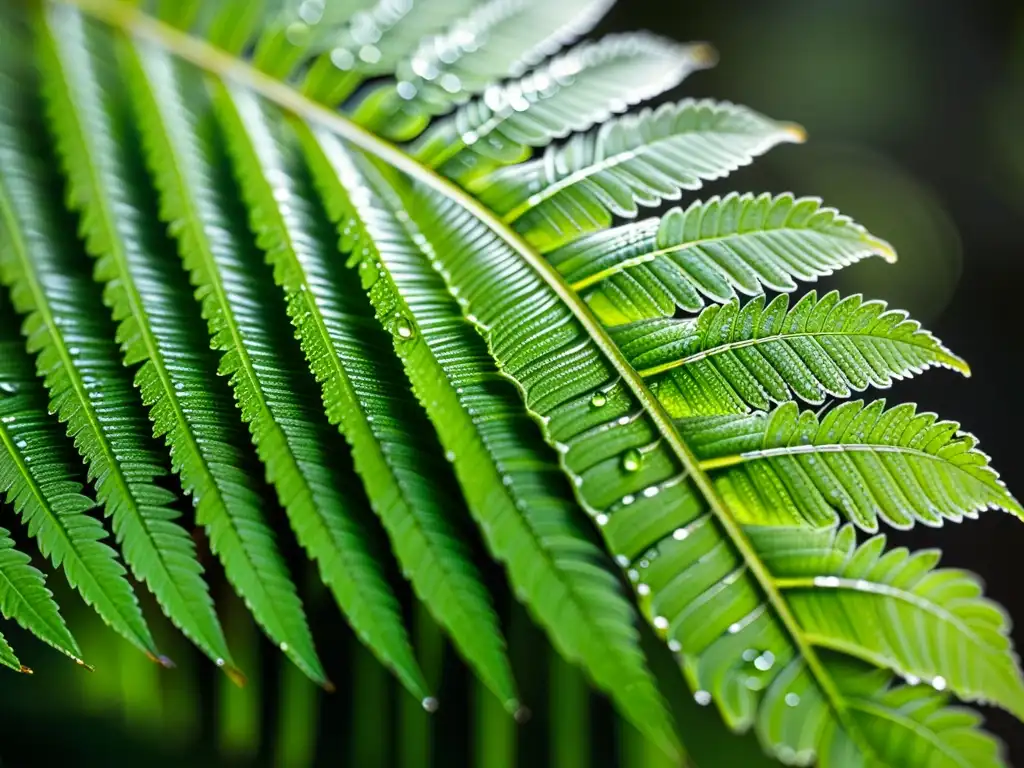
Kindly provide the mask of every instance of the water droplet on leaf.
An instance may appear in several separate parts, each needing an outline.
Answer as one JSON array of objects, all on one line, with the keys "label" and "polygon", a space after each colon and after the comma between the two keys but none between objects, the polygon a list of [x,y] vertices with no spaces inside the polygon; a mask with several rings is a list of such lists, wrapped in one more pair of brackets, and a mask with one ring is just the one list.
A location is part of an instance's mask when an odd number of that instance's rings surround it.
[{"label": "water droplet on leaf", "polygon": [[607,402],[607,397],[605,393],[600,391],[593,394],[591,401],[591,405],[596,408],[603,407]]},{"label": "water droplet on leaf", "polygon": [[640,469],[643,459],[641,452],[635,448],[630,448],[623,454],[621,462],[622,469],[626,472],[635,472]]}]

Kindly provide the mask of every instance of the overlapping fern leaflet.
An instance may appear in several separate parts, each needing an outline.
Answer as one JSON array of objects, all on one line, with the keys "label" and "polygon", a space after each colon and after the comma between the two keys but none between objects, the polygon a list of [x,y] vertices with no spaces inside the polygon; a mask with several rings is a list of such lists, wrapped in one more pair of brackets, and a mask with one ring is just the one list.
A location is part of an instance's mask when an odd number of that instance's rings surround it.
[{"label": "overlapping fern leaflet", "polygon": [[989,509],[1003,509],[1022,518],[1024,510],[1006,489],[971,435],[961,432],[956,422],[940,421],[933,413],[917,413],[912,403],[885,409],[885,401],[876,401],[866,406],[860,402],[843,403],[820,418],[790,402],[767,414],[685,419],[679,422],[680,431],[742,521],[753,524],[807,524],[817,527],[835,526],[840,514],[864,530],[877,531],[879,517],[895,528],[908,528],[918,521],[935,526]]},{"label": "overlapping fern leaflet", "polygon": [[342,249],[352,254],[350,266],[356,266],[381,323],[392,330],[395,348],[455,470],[470,509],[494,557],[507,565],[512,588],[536,615],[563,656],[581,664],[643,732],[670,751],[678,749],[669,717],[644,663],[633,624],[634,616],[602,554],[578,523],[570,491],[554,466],[555,460],[520,407],[513,388],[498,375],[483,343],[463,318],[457,304],[430,263],[434,256],[427,241],[404,213],[406,203],[388,187],[382,172],[348,151],[337,138],[323,131],[303,131],[303,142],[321,190],[342,233]]},{"label": "overlapping fern leaflet", "polygon": [[327,414],[352,444],[356,469],[364,481],[371,502],[388,531],[398,559],[416,591],[490,689],[513,712],[520,706],[500,630],[487,593],[449,517],[458,507],[445,488],[444,478],[451,475],[428,422],[422,415],[399,366],[383,362],[392,359],[390,333],[379,327],[366,297],[336,255],[336,239],[292,137],[285,131],[277,114],[246,91],[228,86],[218,88],[214,99],[229,143],[253,230],[288,298],[288,310],[309,363],[321,384]]},{"label": "overlapping fern leaflet", "polygon": [[[633,105],[650,99],[677,85],[694,70],[710,66],[714,61],[713,51],[706,45],[683,46],[643,33],[608,36],[597,43],[583,43],[513,82],[490,86],[481,98],[474,99],[450,116],[433,124],[411,149],[418,160],[463,183],[498,166],[513,165],[529,158],[534,147],[544,147],[555,139],[586,130]],[[409,93],[409,86],[399,86]]]},{"label": "overlapping fern leaflet", "polygon": [[88,514],[96,505],[83,491],[72,457],[68,455],[57,421],[47,413],[46,399],[36,388],[34,366],[17,334],[18,320],[0,294],[0,474],[0,492],[5,493],[8,503],[20,516],[28,532],[55,567],[62,567],[69,584],[94,608],[109,626],[153,658],[160,656],[116,552],[102,540],[109,536],[100,522]]},{"label": "overlapping fern leaflet", "polygon": [[834,291],[820,298],[811,290],[790,308],[788,296],[782,294],[767,304],[760,296],[741,307],[736,301],[707,308],[695,320],[654,319],[612,329],[615,342],[673,417],[720,414],[767,408],[795,397],[818,405],[830,397],[845,398],[868,387],[887,387],[894,381],[939,365],[969,375],[967,364],[900,310],[887,310],[884,301],[864,301],[859,294],[842,298]]},{"label": "overlapping fern leaflet", "polygon": [[291,333],[282,298],[249,233],[221,138],[214,125],[211,105],[199,73],[155,50],[125,51],[126,65],[146,141],[147,155],[162,196],[162,214],[178,237],[182,256],[201,298],[214,346],[223,353],[220,374],[230,376],[240,411],[299,541],[320,566],[321,576],[365,643],[398,674],[410,691],[421,699],[429,695],[401,622],[398,604],[371,549],[368,530],[361,518],[358,480],[339,465],[346,447],[316,405],[320,395]]},{"label": "overlapping fern leaflet", "polygon": [[767,288],[783,292],[795,291],[798,280],[812,280],[875,254],[893,262],[896,253],[890,245],[815,198],[795,198],[790,194],[775,195],[731,194],[673,209],[660,219],[649,219],[583,236],[549,254],[550,261],[606,324],[618,324],[652,317],[671,316],[677,308],[693,312],[701,309],[707,299],[723,304],[739,294],[757,295]]},{"label": "overlapping fern leaflet", "polygon": [[187,280],[158,221],[150,187],[142,172],[142,157],[136,152],[137,136],[126,122],[128,105],[121,99],[110,36],[103,30],[90,28],[71,8],[57,6],[46,20],[51,44],[60,62],[59,83],[48,89],[50,112],[68,179],[72,204],[82,212],[86,248],[98,259],[94,277],[105,284],[104,300],[114,315],[126,365],[141,364],[134,381],[150,411],[156,437],[163,437],[169,449],[173,468],[193,502],[197,521],[207,529],[211,548],[224,564],[227,576],[273,641],[316,682],[326,682],[295,588],[262,513],[261,484],[255,476],[246,441],[225,383],[217,378],[217,362],[209,347]]},{"label": "overlapping fern leaflet", "polygon": [[[168,616],[208,654],[231,670],[230,657],[190,538],[176,521],[181,514],[172,508],[175,495],[157,483],[168,471],[148,432],[140,400],[118,355],[113,324],[95,310],[101,304],[100,293],[88,273],[89,260],[74,238],[75,224],[62,212],[53,192],[59,188],[48,149],[42,142],[46,129],[36,122],[43,108],[33,96],[30,70],[5,71],[0,117],[0,156],[4,170],[0,182],[4,245],[0,250],[0,280],[10,288],[14,307],[25,319],[23,328],[29,351],[37,356],[36,368],[50,392],[50,408],[60,418],[89,468],[88,477],[107,516],[112,516],[116,538],[132,571],[151,588]],[[52,87],[59,87],[59,61],[44,35],[39,55]]]}]

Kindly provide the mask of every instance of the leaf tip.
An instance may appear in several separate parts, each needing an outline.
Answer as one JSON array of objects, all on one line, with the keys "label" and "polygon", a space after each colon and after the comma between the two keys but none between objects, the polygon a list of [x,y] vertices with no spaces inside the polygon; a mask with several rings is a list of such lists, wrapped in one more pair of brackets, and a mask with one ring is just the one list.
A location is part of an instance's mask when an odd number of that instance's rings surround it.
[{"label": "leaf tip", "polygon": [[869,237],[868,242],[878,256],[888,263],[892,264],[897,262],[898,256],[894,247],[888,242],[880,238]]},{"label": "leaf tip", "polygon": [[808,137],[806,129],[802,126],[796,123],[782,123],[781,128],[782,132],[787,135],[789,141],[796,143],[805,143]]},{"label": "leaf tip", "polygon": [[34,670],[22,664],[18,670],[21,674],[34,675]]},{"label": "leaf tip", "polygon": [[329,679],[325,679],[320,683],[320,687],[327,693],[334,693],[336,690],[336,686]]},{"label": "leaf tip", "polygon": [[712,45],[702,41],[691,46],[689,50],[689,57],[693,64],[702,68],[711,68],[717,65],[719,61],[719,55],[717,49]]},{"label": "leaf tip", "polygon": [[224,672],[233,683],[240,688],[246,687],[247,682],[246,676],[239,668],[232,665],[224,665],[222,668]]}]

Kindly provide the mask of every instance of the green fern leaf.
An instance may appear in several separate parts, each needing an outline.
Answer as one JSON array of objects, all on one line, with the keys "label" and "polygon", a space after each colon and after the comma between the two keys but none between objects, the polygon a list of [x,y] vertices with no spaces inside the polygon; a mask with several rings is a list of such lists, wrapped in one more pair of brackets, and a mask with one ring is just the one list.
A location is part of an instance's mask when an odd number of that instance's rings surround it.
[{"label": "green fern leaf", "polygon": [[458,306],[430,265],[430,255],[421,232],[395,212],[404,210],[404,201],[394,196],[381,173],[349,154],[330,133],[300,133],[323,196],[343,234],[342,248],[351,253],[379,318],[388,328],[400,322],[394,348],[452,463],[468,504],[494,557],[507,565],[512,587],[533,611],[565,658],[583,664],[600,686],[616,698],[622,710],[654,741],[677,748],[670,720],[643,659],[633,625],[634,615],[617,588],[616,577],[605,565],[600,552],[577,525],[572,497],[553,465],[553,459],[520,410],[514,390],[500,380],[484,344],[463,319]]},{"label": "green fern leaf", "polygon": [[[139,401],[118,355],[112,324],[95,311],[101,299],[87,271],[88,260],[73,236],[75,229],[49,191],[59,188],[47,150],[39,141],[46,134],[40,125],[24,123],[25,117],[43,112],[25,85],[5,77],[0,110],[0,206],[5,244],[0,250],[0,280],[11,289],[12,305],[26,318],[23,330],[31,353],[38,354],[36,366],[50,393],[50,409],[59,416],[89,467],[89,477],[106,514],[113,518],[115,535],[133,572],[152,589],[168,616],[210,656],[234,671],[204,580],[191,538],[175,521],[179,514],[172,507],[176,497],[156,483],[166,472],[146,428]],[[54,49],[42,45],[42,65],[51,72],[59,71]]]},{"label": "green fern leaf", "polygon": [[787,403],[769,414],[685,419],[679,422],[680,430],[741,520],[753,523],[835,525],[838,512],[865,530],[876,531],[879,516],[896,528],[908,528],[917,520],[930,525],[941,525],[944,519],[958,521],[987,509],[1002,509],[1024,518],[1024,508],[1010,495],[971,434],[962,433],[955,422],[939,421],[933,413],[916,413],[913,404],[902,404],[886,410],[882,399],[865,406],[859,401],[842,404],[820,419],[810,411],[801,413],[795,403]]},{"label": "green fern leaf", "polygon": [[542,252],[550,251],[584,234],[610,226],[613,216],[636,217],[640,206],[655,206],[666,200],[678,199],[682,190],[699,189],[705,181],[721,178],[779,143],[804,140],[801,128],[775,122],[745,108],[726,103],[686,100],[604,123],[597,131],[572,137],[565,146],[549,148],[543,157],[511,168],[500,169],[474,180],[469,186],[480,200]]},{"label": "green fern leaf", "polygon": [[611,325],[673,314],[677,308],[692,312],[702,309],[706,298],[722,304],[742,293],[755,296],[766,288],[787,293],[796,289],[796,280],[814,280],[874,254],[895,262],[896,254],[892,247],[834,209],[823,207],[819,199],[734,193],[672,210],[659,220],[651,219],[587,235],[553,252],[549,258],[604,322]]},{"label": "green fern leaf", "polygon": [[[351,24],[331,40],[332,49],[320,55],[310,67],[302,87],[303,93],[329,106],[336,106],[352,94],[367,79],[392,73],[398,63],[416,49],[421,40],[441,32],[471,12],[479,4],[474,0],[440,0],[436,2],[417,2],[401,3],[380,0],[353,19]],[[390,96],[390,91],[376,91],[377,98],[368,100],[369,104]],[[300,49],[304,41],[299,37]]]},{"label": "green fern leaf", "polygon": [[[518,77],[588,30],[603,16],[614,0],[565,0],[553,5],[542,0],[490,0],[475,6],[468,16],[458,21],[439,35],[423,39],[412,54],[395,65],[394,72],[398,84],[384,87],[368,100],[373,110],[373,118],[360,121],[387,135],[391,134],[387,126],[409,121],[426,123],[430,117],[448,112],[453,105],[463,103],[492,84],[510,77]],[[546,23],[537,23],[538,12],[543,7]],[[357,116],[368,114],[364,108]]]},{"label": "green fern leaf", "polygon": [[611,330],[615,342],[673,417],[710,415],[769,408],[794,396],[818,405],[830,397],[845,398],[870,386],[882,388],[933,366],[947,367],[969,376],[969,367],[903,311],[887,309],[883,301],[865,301],[858,294],[841,299],[835,291],[820,298],[811,290],[790,309],[788,296],[780,295],[766,305],[762,296],[741,307],[737,301],[707,308],[693,320],[658,319],[643,321]]},{"label": "green fern leaf", "polygon": [[876,536],[857,547],[854,527],[847,525],[837,530],[817,531],[807,529],[751,528],[751,538],[792,607],[800,623],[814,643],[894,671],[915,684],[922,679],[938,691],[948,689],[962,699],[994,703],[1021,717],[1024,712],[1024,685],[1008,635],[1007,617],[997,605],[981,597],[981,585],[974,575],[957,570],[935,568],[941,553],[932,549],[910,554],[904,547],[885,552],[885,536]]},{"label": "green fern leaf", "polygon": [[21,663],[14,651],[4,636],[0,633],[0,664],[21,673],[32,674],[32,670]]},{"label": "green fern leaf", "polygon": [[391,347],[391,337],[378,326],[365,295],[343,275],[333,233],[291,139],[282,133],[280,118],[245,90],[223,87],[214,96],[257,238],[274,268],[275,279],[288,295],[288,311],[311,367],[321,384],[329,420],[337,424],[352,446],[356,465],[375,509],[387,529],[398,558],[415,589],[487,685],[514,712],[519,706],[501,633],[481,580],[442,510],[453,510],[454,504],[440,486],[445,470],[429,425],[409,391],[400,367],[385,366]]},{"label": "green fern leaf", "polygon": [[15,317],[0,293],[0,390],[13,393],[0,398],[0,493],[6,493],[8,502],[19,515],[41,551],[57,567],[62,567],[69,583],[95,609],[108,625],[153,659],[161,659],[116,552],[102,541],[108,536],[101,523],[87,514],[96,504],[82,493],[56,421],[47,414],[45,397],[36,392],[35,372],[30,358],[17,338]]},{"label": "green fern leaf", "polygon": [[16,549],[9,531],[0,527],[0,612],[5,618],[16,620],[20,625],[38,638],[82,665],[81,652],[75,640],[69,632],[50,591],[46,588],[43,574],[30,565],[30,557]]},{"label": "green fern leaf", "polygon": [[199,74],[150,49],[126,55],[130,83],[139,113],[148,158],[163,198],[163,217],[178,236],[185,263],[200,294],[214,347],[223,353],[220,374],[229,376],[244,420],[300,543],[320,566],[321,575],[359,635],[420,699],[428,697],[427,686],[410,648],[397,603],[380,566],[371,555],[368,531],[358,517],[357,495],[351,490],[357,481],[338,467],[338,451],[346,450],[339,436],[315,406],[320,397],[290,331],[281,296],[252,241],[227,164],[227,157],[213,123],[212,109]]},{"label": "green fern leaf", "polygon": [[153,193],[142,173],[137,138],[125,122],[124,102],[115,96],[122,85],[113,78],[112,38],[90,27],[71,8],[60,8],[50,16],[51,42],[62,66],[48,92],[58,146],[69,180],[72,205],[82,212],[87,250],[97,258],[95,278],[105,284],[104,299],[117,323],[125,365],[141,364],[134,380],[150,413],[155,436],[164,438],[185,491],[193,498],[197,521],[207,529],[211,548],[224,564],[226,575],[272,640],[316,683],[327,684],[299,598],[262,512],[261,487],[241,446],[247,443],[224,382],[217,377],[217,362],[209,348],[185,274],[174,257],[173,246],[158,229],[143,227],[140,222],[157,222],[155,206],[143,208]]},{"label": "green fern leaf", "polygon": [[[517,164],[529,158],[534,147],[543,147],[574,132],[585,131],[634,105],[656,96],[678,85],[691,72],[714,64],[714,52],[706,45],[683,46],[645,33],[611,35],[595,43],[584,43],[517,81],[488,88],[483,98],[476,99],[448,118],[434,124],[413,146],[413,153],[420,161],[463,183],[498,166]],[[409,94],[408,86],[398,86]]]},{"label": "green fern leaf", "polygon": [[[528,407],[544,425],[546,439],[560,450],[563,464],[613,554],[627,568],[649,622],[680,658],[701,704],[716,701],[730,726],[749,729],[758,719],[772,728],[758,727],[765,746],[778,757],[828,753],[837,740],[848,746],[845,765],[893,764],[901,748],[898,743],[878,743],[860,723],[823,654],[805,631],[787,597],[736,519],[739,511],[723,500],[665,413],[602,329],[538,253],[526,247],[474,202],[438,193],[422,186],[406,209],[426,234],[446,280],[486,339],[503,372],[518,383]],[[736,664],[748,648],[759,651],[748,664]],[[798,695],[800,706],[786,704],[786,693]]]}]

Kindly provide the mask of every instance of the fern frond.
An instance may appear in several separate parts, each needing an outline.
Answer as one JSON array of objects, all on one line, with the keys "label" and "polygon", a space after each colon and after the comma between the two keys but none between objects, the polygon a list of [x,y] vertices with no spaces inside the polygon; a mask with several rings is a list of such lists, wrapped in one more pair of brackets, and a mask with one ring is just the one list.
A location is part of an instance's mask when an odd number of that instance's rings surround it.
[{"label": "fern frond", "polygon": [[732,194],[672,210],[661,218],[634,223],[584,236],[550,254],[549,259],[606,324],[613,325],[652,317],[671,316],[677,308],[692,312],[700,311],[707,299],[723,304],[741,293],[755,296],[767,289],[789,293],[797,288],[796,280],[814,280],[875,254],[891,262],[897,258],[893,248],[832,208],[823,207],[818,198],[796,198],[790,194],[775,195]]},{"label": "fern frond", "polygon": [[595,131],[573,137],[563,146],[549,148],[543,157],[479,177],[468,186],[478,198],[542,252],[553,250],[584,234],[610,226],[613,216],[635,217],[641,209],[679,198],[683,190],[699,189],[704,182],[725,176],[781,142],[803,141],[803,131],[791,125],[775,122],[747,109],[725,102],[687,100],[608,121]]},{"label": "fern frond", "polygon": [[766,305],[764,297],[758,297],[741,307],[737,301],[705,309],[696,320],[654,319],[612,329],[615,342],[673,417],[721,414],[767,408],[795,397],[818,405],[830,397],[845,398],[870,386],[886,388],[893,382],[938,365],[969,375],[967,364],[900,310],[887,310],[884,301],[864,301],[860,294],[842,298],[834,291],[820,298],[811,290],[791,307],[787,295],[780,295]]},{"label": "fern frond", "polygon": [[482,98],[476,99],[442,121],[435,123],[416,143],[412,151],[417,159],[464,184],[498,166],[517,164],[529,158],[534,147],[543,147],[574,132],[583,132],[632,106],[654,97],[678,85],[691,72],[714,64],[714,52],[706,45],[683,46],[645,33],[610,35],[596,43],[583,43],[516,81],[488,87]]},{"label": "fern frond", "polygon": [[[50,409],[58,415],[89,468],[89,477],[106,514],[113,518],[115,535],[134,574],[151,588],[167,615],[212,658],[234,671],[190,537],[176,521],[180,514],[172,508],[175,496],[157,484],[166,471],[141,414],[141,402],[118,355],[113,325],[96,311],[102,300],[86,268],[90,262],[74,238],[75,227],[50,191],[60,188],[48,150],[39,140],[46,134],[42,126],[24,121],[43,112],[24,82],[16,82],[5,75],[0,102],[0,205],[5,243],[0,250],[0,280],[11,289],[12,304],[26,319],[23,327],[29,351],[37,356],[36,366],[50,393]],[[41,64],[52,75],[61,70],[48,35],[42,35]],[[50,77],[51,88],[60,80]]]},{"label": "fern frond", "polygon": [[41,640],[69,657],[79,664],[84,665],[79,647],[67,627],[51,592],[46,588],[43,574],[31,566],[29,557],[15,548],[14,542],[6,529],[0,528],[0,612],[5,618],[15,620],[25,629]]},{"label": "fern frond", "polygon": [[200,297],[214,347],[223,353],[220,374],[229,376],[241,414],[300,543],[319,565],[322,577],[361,638],[420,700],[428,697],[427,685],[412,653],[396,599],[371,551],[368,532],[358,517],[358,495],[352,492],[357,479],[341,471],[337,452],[348,450],[317,407],[319,394],[290,330],[281,296],[250,235],[222,141],[213,122],[212,108],[199,73],[151,49],[126,53],[127,74],[140,119],[147,157],[162,196],[162,216],[179,239],[182,256]]},{"label": "fern frond", "polygon": [[153,192],[143,175],[137,137],[126,122],[125,102],[116,95],[122,84],[114,78],[113,39],[98,29],[90,29],[71,8],[57,8],[50,17],[51,42],[62,66],[49,91],[49,109],[69,184],[71,204],[82,213],[86,249],[97,258],[95,278],[105,284],[104,301],[112,311],[126,366],[141,364],[134,380],[150,413],[155,437],[163,437],[186,494],[192,496],[197,522],[206,528],[212,550],[224,564],[226,575],[272,640],[316,683],[327,684],[301,604],[271,530],[262,517],[261,486],[251,470],[252,461],[240,447],[248,444],[224,382],[217,377],[217,362],[207,342],[185,274],[174,255],[173,245],[159,229],[155,206],[143,206]]},{"label": "fern frond", "polygon": [[395,123],[397,116],[423,120],[446,113],[456,104],[462,104],[494,83],[512,77],[518,77],[589,29],[602,17],[615,0],[565,0],[553,5],[540,0],[490,0],[476,6],[467,17],[458,21],[439,35],[424,39],[410,56],[395,64],[394,75],[399,82],[372,99],[374,110],[372,125],[384,128]]},{"label": "fern frond", "polygon": [[366,296],[342,268],[333,233],[291,136],[285,135],[281,119],[248,92],[227,85],[215,94],[215,105],[224,128],[242,191],[250,210],[250,223],[288,298],[288,310],[309,364],[322,386],[328,417],[348,439],[371,503],[387,529],[399,561],[411,579],[413,587],[487,685],[514,712],[519,706],[504,643],[485,588],[443,511],[457,508],[440,485],[449,470],[399,366],[385,363],[391,355],[391,334],[379,327]]},{"label": "fern frond", "polygon": [[[406,209],[427,236],[449,288],[457,292],[465,313],[484,335],[502,371],[518,384],[528,407],[543,424],[546,439],[561,452],[563,467],[573,480],[580,499],[601,530],[607,545],[635,584],[643,612],[656,631],[679,656],[700,703],[716,702],[730,726],[743,730],[758,722],[763,744],[776,756],[827,754],[837,740],[846,746],[846,765],[896,764],[901,744],[878,741],[858,720],[853,703],[794,611],[793,605],[740,525],[741,510],[723,499],[668,417],[597,322],[539,254],[526,247],[473,203],[443,196],[421,185]],[[736,663],[751,649],[757,650],[746,665]],[[789,692],[797,694],[800,707],[785,702]],[[790,687],[798,674],[799,690]]]},{"label": "fern frond", "polygon": [[42,553],[57,567],[62,567],[68,582],[108,625],[153,659],[161,659],[116,552],[102,541],[108,536],[101,523],[87,514],[96,504],[82,492],[56,420],[48,415],[45,397],[36,388],[35,372],[30,358],[17,338],[17,321],[0,293],[0,390],[13,393],[0,398],[0,491],[19,515]]},{"label": "fern frond", "polygon": [[1000,607],[981,596],[981,584],[974,575],[955,569],[935,569],[941,555],[936,549],[911,553],[903,547],[885,551],[885,536],[879,534],[857,547],[854,527],[848,524],[837,530],[817,531],[809,529],[751,528],[751,538],[788,600],[804,630],[816,645],[857,657],[876,666],[889,668],[913,683],[923,681],[939,691],[948,689],[962,699],[996,704],[1020,717],[1024,714],[1024,684],[1009,637],[1008,619]]},{"label": "fern frond", "polygon": [[[476,0],[440,0],[436,2],[394,2],[390,0],[378,0],[375,4],[353,17],[348,27],[332,40],[332,50],[321,54],[310,67],[302,87],[303,93],[329,106],[336,106],[354,93],[359,86],[369,78],[391,74],[399,62],[414,51],[421,41],[442,31],[468,14],[479,4]],[[390,96],[390,91],[377,91],[377,99],[371,99],[370,103]]]},{"label": "fern frond", "polygon": [[381,322],[388,327],[405,323],[394,336],[396,352],[451,461],[471,511],[493,556],[507,565],[512,588],[537,617],[565,658],[583,665],[633,722],[656,742],[676,745],[670,719],[642,657],[634,627],[634,614],[617,588],[617,581],[600,552],[578,526],[571,494],[553,466],[554,460],[519,407],[514,390],[499,377],[483,343],[463,319],[458,306],[430,265],[432,255],[421,232],[402,214],[405,202],[389,189],[383,173],[348,153],[336,138],[325,132],[300,134],[323,195],[342,234],[342,249],[350,253]]},{"label": "fern frond", "polygon": [[913,404],[902,404],[886,410],[884,399],[865,406],[859,401],[842,404],[819,419],[813,412],[801,412],[795,403],[787,403],[769,414],[684,419],[678,423],[682,433],[740,518],[751,523],[834,525],[839,512],[864,530],[876,531],[879,516],[894,527],[909,528],[917,520],[929,525],[941,525],[944,519],[958,521],[988,509],[1001,509],[1024,518],[1024,508],[1010,495],[983,453],[976,449],[976,437],[960,431],[957,422],[939,421],[934,413],[917,413]]}]

